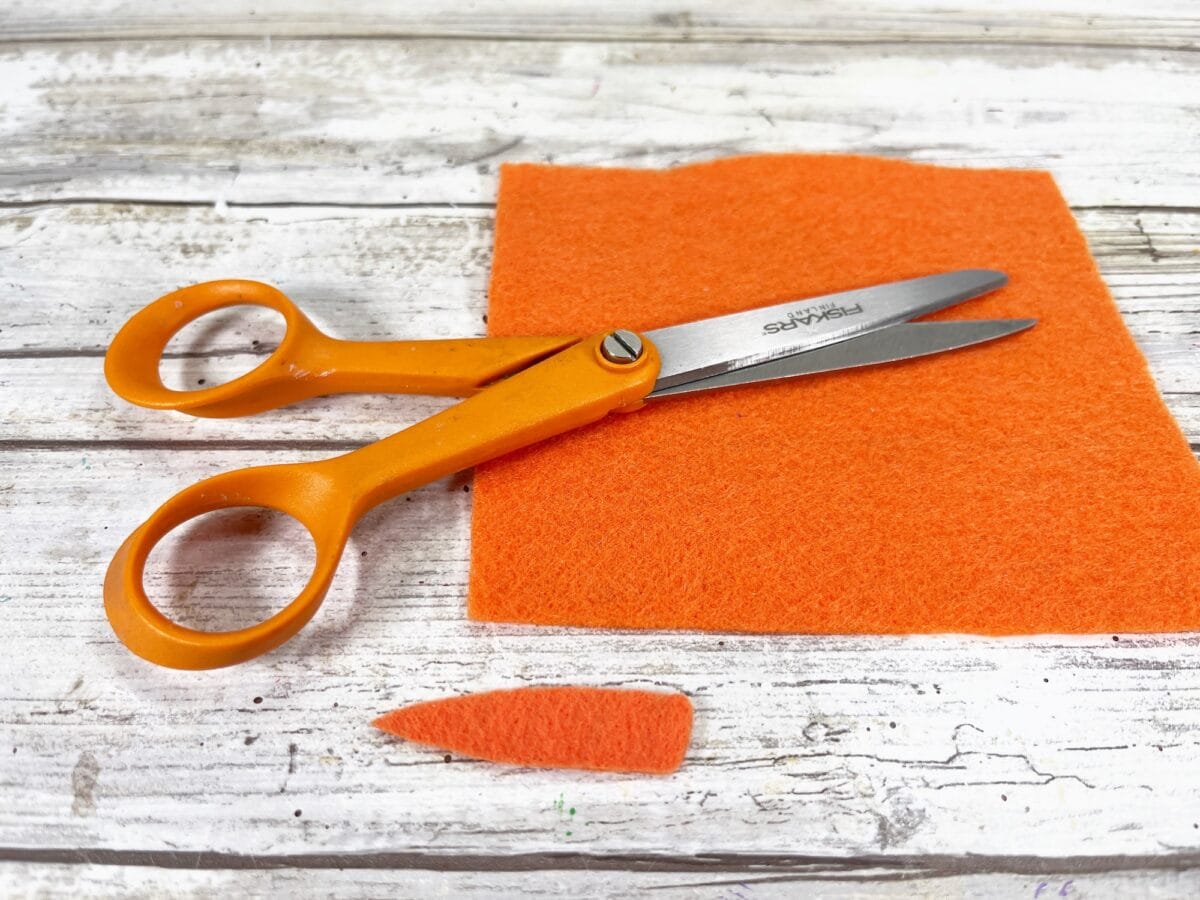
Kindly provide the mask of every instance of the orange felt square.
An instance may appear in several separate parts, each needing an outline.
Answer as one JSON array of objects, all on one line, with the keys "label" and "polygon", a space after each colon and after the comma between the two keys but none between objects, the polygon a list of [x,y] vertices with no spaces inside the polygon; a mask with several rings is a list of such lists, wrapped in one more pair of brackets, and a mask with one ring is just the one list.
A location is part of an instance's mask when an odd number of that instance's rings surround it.
[{"label": "orange felt square", "polygon": [[1009,287],[940,314],[938,318],[1039,318],[1033,330],[988,345],[910,362],[662,400],[480,467],[476,479],[469,613],[477,619],[565,625],[815,633],[1175,631],[1200,627],[1200,468],[1167,410],[1089,255],[1085,241],[1050,176],[1042,172],[949,169],[880,159],[833,156],[760,156],[654,171],[510,165],[502,173],[489,313],[492,335],[587,333],[615,326],[646,329],[787,300],[962,268],[996,268],[1009,273]]}]

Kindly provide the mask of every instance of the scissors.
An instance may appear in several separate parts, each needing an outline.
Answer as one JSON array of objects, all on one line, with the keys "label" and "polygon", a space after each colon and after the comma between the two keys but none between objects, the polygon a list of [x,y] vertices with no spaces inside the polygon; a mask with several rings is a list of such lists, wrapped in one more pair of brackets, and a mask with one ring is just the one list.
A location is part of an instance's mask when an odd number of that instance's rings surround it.
[{"label": "scissors", "polygon": [[[135,314],[116,335],[105,358],[105,375],[113,391],[133,404],[209,417],[244,416],[320,395],[354,392],[418,393],[468,398],[396,434],[343,455],[319,461],[254,467],[218,474],[181,491],[157,509],[118,549],[107,571],[103,591],[106,614],[117,636],[138,656],[167,667],[204,670],[240,663],[276,648],[297,633],[317,611],[329,587],[354,523],[369,509],[404,492],[530,444],[675,395],[909,359],[970,346],[1013,334],[1036,324],[1032,319],[918,322],[908,321],[1000,288],[1008,281],[1002,272],[972,268],[774,305],[640,333],[620,327],[588,336],[515,337],[385,342],[345,342],[322,333],[280,290],[255,281],[225,280],[193,285],[165,295]],[[235,631],[205,632],[181,626],[164,616],[149,599],[143,585],[143,570],[154,544],[185,521],[216,510],[244,506],[265,507],[293,516],[306,527],[315,544],[315,567],[300,594],[279,612],[255,625]],[[223,385],[177,392],[162,385],[158,371],[161,354],[176,331],[204,314],[233,305],[257,305],[282,313],[287,328],[278,348],[253,370]]]}]

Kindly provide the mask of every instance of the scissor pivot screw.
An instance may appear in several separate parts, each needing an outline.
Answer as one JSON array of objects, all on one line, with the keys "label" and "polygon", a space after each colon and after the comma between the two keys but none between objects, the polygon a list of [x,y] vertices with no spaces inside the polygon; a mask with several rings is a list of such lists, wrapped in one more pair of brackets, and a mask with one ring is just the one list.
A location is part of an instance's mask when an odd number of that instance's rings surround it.
[{"label": "scissor pivot screw", "polygon": [[612,332],[605,337],[601,345],[601,352],[608,361],[618,364],[629,364],[638,360],[643,352],[642,340],[636,333],[623,329]]}]

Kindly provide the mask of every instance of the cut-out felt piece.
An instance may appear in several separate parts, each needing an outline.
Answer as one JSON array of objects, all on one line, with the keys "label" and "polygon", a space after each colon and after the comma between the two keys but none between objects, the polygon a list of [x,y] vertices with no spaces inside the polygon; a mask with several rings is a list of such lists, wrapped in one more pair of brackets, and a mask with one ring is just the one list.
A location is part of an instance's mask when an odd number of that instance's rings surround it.
[{"label": "cut-out felt piece", "polygon": [[1176,631],[1200,628],[1200,467],[1164,404],[1050,175],[1035,171],[966,170],[847,156],[760,156],[653,171],[509,165],[501,175],[488,321],[491,335],[586,334],[612,327],[646,329],[805,297],[963,268],[993,268],[1009,274],[1008,287],[937,314],[940,319],[1038,318],[1030,331],[986,345],[902,363],[653,401],[634,415],[618,416],[478,467],[475,490],[469,614],[476,619],[559,625],[823,633]]},{"label": "cut-out felt piece", "polygon": [[372,723],[379,729],[402,738],[484,760],[525,766],[665,774],[680,768],[690,738],[693,716],[691,703],[683,694],[573,686],[546,686],[476,693],[408,705],[379,717]]}]

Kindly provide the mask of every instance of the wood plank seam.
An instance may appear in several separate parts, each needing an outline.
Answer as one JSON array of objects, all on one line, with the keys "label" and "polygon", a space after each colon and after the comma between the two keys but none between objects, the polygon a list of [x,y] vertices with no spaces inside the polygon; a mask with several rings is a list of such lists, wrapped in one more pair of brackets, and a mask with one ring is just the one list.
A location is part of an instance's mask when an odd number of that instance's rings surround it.
[{"label": "wood plank seam", "polygon": [[679,856],[644,854],[537,853],[498,855],[402,852],[286,854],[238,854],[213,852],[128,850],[96,848],[40,848],[0,847],[0,862],[35,862],[84,865],[151,866],[158,868],[248,870],[268,868],[329,869],[418,869],[443,872],[480,871],[607,870],[611,871],[656,872],[788,874],[797,879],[851,879],[856,873],[871,872],[865,880],[876,880],[884,871],[900,878],[930,878],[972,874],[1053,874],[1069,871],[1077,875],[1146,870],[1185,871],[1200,869],[1200,852],[1174,852],[1151,856],[1121,854],[1065,857],[1020,855],[877,854],[845,857],[795,854],[742,854],[718,852]]}]

